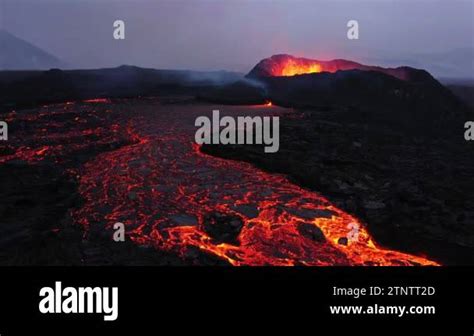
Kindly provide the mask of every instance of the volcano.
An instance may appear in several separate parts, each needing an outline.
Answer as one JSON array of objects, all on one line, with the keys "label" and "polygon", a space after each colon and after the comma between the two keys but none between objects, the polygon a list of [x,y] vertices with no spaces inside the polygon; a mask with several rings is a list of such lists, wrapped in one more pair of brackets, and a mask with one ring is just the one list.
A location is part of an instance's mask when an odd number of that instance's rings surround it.
[{"label": "volcano", "polygon": [[297,75],[310,74],[325,72],[334,73],[338,71],[353,70],[374,71],[383,73],[405,81],[413,81],[428,80],[432,78],[426,71],[412,68],[406,66],[394,68],[385,68],[377,66],[371,66],[358,63],[353,61],[342,59],[338,59],[326,61],[296,57],[288,54],[278,54],[262,60],[253,68],[247,76],[249,78],[282,77],[288,77]]},{"label": "volcano", "polygon": [[247,74],[245,79],[201,95],[204,100],[228,104],[263,104],[270,101],[277,105],[296,108],[327,109],[346,109],[348,116],[393,123],[411,128],[418,132],[419,126],[431,121],[438,125],[434,129],[447,122],[459,122],[465,119],[468,113],[466,105],[462,102],[427,71],[406,66],[394,68],[385,68],[374,65],[365,65],[350,60],[338,59],[327,61],[303,58],[282,54],[263,59]]},{"label": "volcano", "polygon": [[2,51],[0,55],[0,70],[25,70],[40,69],[61,68],[65,67],[66,64],[56,57],[42,49],[26,41],[15,36],[9,32],[0,29],[0,44]]}]

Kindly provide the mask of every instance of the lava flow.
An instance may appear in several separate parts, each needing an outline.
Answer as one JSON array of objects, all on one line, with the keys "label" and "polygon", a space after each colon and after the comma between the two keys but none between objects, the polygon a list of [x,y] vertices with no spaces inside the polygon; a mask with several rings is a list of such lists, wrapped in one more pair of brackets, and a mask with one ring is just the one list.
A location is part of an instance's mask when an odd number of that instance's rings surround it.
[{"label": "lava flow", "polygon": [[[66,163],[67,152],[80,153],[98,143],[107,144],[106,149],[82,162],[68,164],[68,171],[78,176],[82,205],[71,213],[74,221],[83,226],[85,231],[110,230],[117,221],[126,224],[128,237],[138,244],[177,254],[186,260],[195,259],[199,265],[199,255],[210,255],[233,265],[437,265],[428,259],[386,249],[376,245],[364,225],[355,218],[334,206],[318,193],[304,189],[291,183],[283,176],[264,172],[247,163],[226,160],[203,154],[194,142],[194,121],[197,116],[210,115],[213,109],[219,108],[222,114],[248,116],[273,113],[280,115],[292,111],[274,106],[248,107],[213,106],[201,104],[177,103],[168,104],[155,100],[105,102],[99,105],[79,103],[45,107],[30,116],[47,116],[44,123],[36,122],[35,138],[16,148],[16,152],[4,157],[3,161],[20,158],[32,163],[50,158],[57,164]],[[358,239],[353,241],[347,238],[353,228],[358,228]],[[67,146],[60,140],[68,137],[76,139]],[[77,129],[61,136],[61,131],[68,127]],[[39,132],[46,127],[49,132]]]}]

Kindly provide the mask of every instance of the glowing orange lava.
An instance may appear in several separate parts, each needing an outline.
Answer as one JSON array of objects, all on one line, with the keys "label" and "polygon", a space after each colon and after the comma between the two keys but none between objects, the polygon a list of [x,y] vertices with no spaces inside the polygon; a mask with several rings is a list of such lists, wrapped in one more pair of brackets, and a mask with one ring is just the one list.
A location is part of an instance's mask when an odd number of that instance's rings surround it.
[{"label": "glowing orange lava", "polygon": [[339,71],[353,70],[374,71],[381,72],[403,80],[408,80],[410,77],[409,73],[405,67],[393,68],[384,68],[377,66],[371,66],[358,63],[353,61],[341,59],[336,59],[327,61],[312,59],[297,57],[285,54],[274,55],[261,61],[252,69],[248,75],[250,77],[257,77],[292,76],[325,72],[333,73]]},{"label": "glowing orange lava", "polygon": [[[33,164],[46,159],[69,168],[65,170],[78,178],[83,203],[72,212],[74,222],[83,226],[85,230],[111,230],[115,222],[125,223],[128,237],[137,244],[175,253],[186,260],[195,260],[199,265],[199,253],[204,253],[234,265],[313,265],[438,265],[429,259],[383,248],[376,245],[363,223],[332,204],[321,195],[293,184],[285,176],[263,172],[248,163],[222,159],[203,154],[194,142],[195,117],[210,114],[213,106],[201,104],[160,104],[158,99],[145,101],[117,102],[98,105],[77,103],[52,105],[26,113],[10,115],[18,122],[29,121],[34,129],[29,133],[19,134],[10,153],[0,158],[0,162],[21,159]],[[219,241],[204,227],[209,215],[220,214],[241,220],[242,226],[235,242]],[[289,110],[274,106],[271,110],[260,104],[260,108],[220,106],[221,110],[231,115],[281,114]],[[341,243],[353,226],[358,227],[358,240]],[[89,155],[87,161],[78,164],[75,157]]]},{"label": "glowing orange lava", "polygon": [[279,76],[291,76],[303,74],[317,73],[322,71],[321,65],[317,63],[305,62],[299,62],[295,60],[289,59],[281,65],[281,69],[279,71]]},{"label": "glowing orange lava", "polygon": [[93,99],[89,99],[82,101],[85,103],[94,103],[98,104],[111,102],[110,101],[110,100],[106,98],[97,98]]}]

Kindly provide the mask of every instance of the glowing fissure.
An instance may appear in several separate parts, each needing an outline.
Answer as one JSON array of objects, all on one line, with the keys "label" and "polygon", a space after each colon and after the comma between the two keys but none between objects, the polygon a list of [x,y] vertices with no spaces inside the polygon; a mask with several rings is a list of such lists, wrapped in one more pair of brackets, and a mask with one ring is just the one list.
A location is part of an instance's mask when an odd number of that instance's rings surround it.
[{"label": "glowing fissure", "polygon": [[[210,114],[213,107],[204,105],[161,105],[158,100],[131,104],[127,101],[95,105],[78,103],[48,106],[23,117],[34,119],[36,127],[47,131],[34,130],[34,138],[18,146],[16,153],[1,157],[5,161],[21,158],[33,163],[48,158],[60,162],[65,151],[84,150],[92,142],[114,142],[125,136],[134,143],[99,154],[80,167],[70,170],[80,179],[79,191],[84,200],[83,205],[72,213],[75,222],[83,226],[86,231],[93,226],[110,230],[116,221],[126,224],[128,237],[138,244],[152,246],[157,249],[171,251],[187,259],[197,249],[227,261],[233,265],[437,265],[428,259],[382,248],[375,244],[362,223],[333,205],[319,194],[299,187],[291,183],[283,176],[264,172],[247,163],[221,159],[203,154],[194,142],[194,121],[196,116]],[[276,107],[227,107],[218,107],[228,115],[279,115],[290,110]],[[215,222],[234,218],[235,240],[210,234],[205,225],[216,216]],[[61,136],[62,124],[71,122],[60,115],[68,113],[79,116],[77,129]],[[347,237],[350,223],[359,225],[358,241],[343,245],[338,243],[340,238]],[[101,118],[112,126],[87,129],[88,121]],[[67,147],[61,139],[77,139]],[[324,237],[317,236],[321,230]]]}]

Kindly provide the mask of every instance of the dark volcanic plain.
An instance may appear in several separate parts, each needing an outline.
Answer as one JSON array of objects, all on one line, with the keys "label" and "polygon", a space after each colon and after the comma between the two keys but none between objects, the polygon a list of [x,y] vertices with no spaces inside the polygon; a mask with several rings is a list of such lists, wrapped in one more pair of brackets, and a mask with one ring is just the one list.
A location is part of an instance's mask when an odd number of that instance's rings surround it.
[{"label": "dark volcanic plain", "polygon": [[[175,95],[177,102],[190,95],[190,107],[200,100],[238,104],[271,102],[293,108],[293,112],[281,118],[280,151],[275,154],[263,154],[263,148],[252,146],[203,146],[203,152],[228,159],[248,162],[268,172],[285,174],[295,184],[322,194],[340,209],[355,216],[365,224],[377,243],[385,247],[418,255],[424,255],[443,264],[474,264],[474,156],[470,155],[474,145],[464,140],[464,121],[473,119],[472,110],[440,83],[405,83],[384,74],[356,71],[344,72],[334,81],[325,74],[298,76],[290,81],[278,78],[269,79],[258,85],[235,74],[220,74],[218,86],[215,75],[198,80],[185,74],[127,67],[81,72],[55,70],[44,72],[5,72],[0,75],[0,86],[5,89],[0,102],[0,120],[9,121],[9,133],[28,134],[38,129],[33,125],[39,122],[57,123],[63,134],[64,150],[55,162],[44,160],[30,166],[27,159],[4,160],[20,149],[7,145],[0,146],[0,175],[1,191],[0,264],[150,264],[154,265],[227,264],[223,260],[207,253],[196,252],[187,259],[174,253],[154,250],[128,242],[119,247],[104,237],[104,233],[91,230],[85,240],[83,228],[73,223],[70,211],[81,207],[84,202],[78,191],[78,180],[70,172],[103,153],[110,152],[135,142],[124,130],[119,137],[109,126],[118,123],[113,113],[71,113],[41,116],[42,121],[17,118],[23,108],[46,103],[106,97],[137,97],[163,95]],[[310,90],[322,82],[323,91]],[[77,117],[86,120],[83,124],[74,122]],[[34,152],[26,155],[39,156],[43,153]],[[85,135],[89,141],[81,141]]]}]

